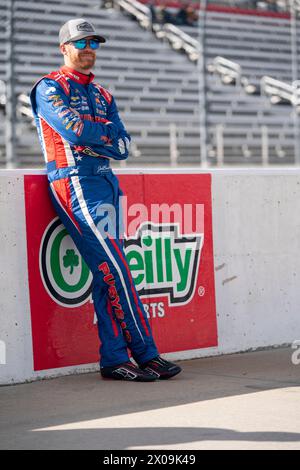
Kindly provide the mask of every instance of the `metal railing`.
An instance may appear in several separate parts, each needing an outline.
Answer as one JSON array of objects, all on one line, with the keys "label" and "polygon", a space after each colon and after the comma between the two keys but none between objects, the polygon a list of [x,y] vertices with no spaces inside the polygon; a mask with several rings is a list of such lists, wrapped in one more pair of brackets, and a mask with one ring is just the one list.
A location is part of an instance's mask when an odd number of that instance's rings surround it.
[{"label": "metal railing", "polygon": [[199,42],[174,25],[169,23],[162,24],[156,23],[152,26],[152,15],[149,7],[142,4],[135,0],[117,0],[117,4],[119,5],[120,9],[125,11],[136,18],[136,19],[143,28],[150,30],[153,26],[153,30],[158,39],[167,39],[173,48],[178,51],[181,50],[186,53],[191,61],[197,61],[199,57]]},{"label": "metal railing", "polygon": [[248,77],[247,77],[242,74],[242,69],[241,65],[236,62],[232,61],[218,55],[213,61],[213,62],[207,65],[207,71],[211,73],[216,73],[221,76],[222,82],[227,85],[241,85],[246,93],[249,95],[260,94],[260,90],[258,86],[250,81]]},{"label": "metal railing", "polygon": [[230,84],[234,83],[239,85],[241,81],[241,66],[237,63],[220,56],[214,58],[212,63],[208,65],[208,71],[212,73],[216,73],[222,76],[223,83]]},{"label": "metal railing", "polygon": [[261,92],[270,97],[271,103],[276,104],[284,101],[289,103],[293,106],[295,106],[297,111],[300,112],[300,80],[296,81],[291,84],[288,84],[282,81],[280,81],[268,76],[263,76],[261,80]]},{"label": "metal railing", "polygon": [[[276,105],[277,104],[289,105],[293,110],[292,116],[293,120],[294,146],[295,162],[300,164],[300,131],[299,127],[300,109],[300,80],[296,80],[291,84],[275,79],[269,76],[263,76],[259,86],[253,85],[257,90],[257,94],[263,95],[270,98],[270,103]],[[224,84],[241,84],[246,93],[253,93],[253,90],[247,90],[252,86],[246,77],[242,75],[242,67],[237,63],[224,58],[218,55],[208,67],[208,72],[220,74]],[[215,146],[211,146],[210,152],[210,156],[216,158],[218,166],[222,166],[224,162],[224,137],[227,130],[225,124],[216,125],[215,134]],[[271,143],[269,126],[265,125],[259,127],[261,135],[261,146],[262,164],[265,165],[269,164],[270,158],[270,147]],[[251,146],[253,129],[251,129],[247,138],[242,147],[242,153],[245,158],[251,157]],[[279,159],[285,157],[286,153],[283,147],[284,143],[284,139],[280,139],[275,146],[275,151]],[[256,129],[255,134],[258,134]]]},{"label": "metal railing", "polygon": [[[283,128],[279,133],[279,139],[274,142],[274,135],[278,135],[278,129],[267,125],[261,125],[259,126],[251,127],[246,133],[244,129],[240,132],[244,136],[240,138],[240,142],[236,144],[236,148],[240,148],[241,156],[246,160],[252,158],[254,153],[260,153],[262,166],[268,166],[270,163],[271,155],[275,156],[279,159],[285,158],[290,146],[290,142],[284,142],[284,136],[287,132],[287,129]],[[225,148],[228,147],[228,141],[236,128],[222,124],[217,124],[214,131],[214,135],[208,148],[209,157],[215,159],[218,166],[222,167],[224,164]]]},{"label": "metal railing", "polygon": [[300,0],[290,0],[290,2],[295,10],[298,12],[300,12]]},{"label": "metal railing", "polygon": [[146,6],[139,2],[135,0],[117,0],[117,4],[119,5],[120,9],[125,11],[135,17],[141,26],[146,29],[149,29],[151,25],[151,16],[150,9]]},{"label": "metal railing", "polygon": [[2,80],[0,80],[0,106],[5,106],[6,104],[6,86],[4,81]]},{"label": "metal railing", "polygon": [[22,94],[18,95],[17,102],[17,114],[25,117],[29,119],[34,126],[34,120],[33,113],[31,107],[30,100],[29,96],[24,93],[20,93]]},{"label": "metal railing", "polygon": [[189,35],[184,32],[178,27],[169,23],[165,23],[167,24],[162,25],[161,29],[164,33],[164,35],[168,40],[172,46],[174,50],[181,50],[185,52],[188,56],[190,60],[194,62],[199,59],[200,49],[199,41],[193,38]]},{"label": "metal railing", "polygon": [[[275,79],[269,76],[262,76],[260,83],[260,93],[271,97],[271,104],[277,104],[281,102],[287,102],[297,108],[298,112],[300,112],[300,80],[296,80],[291,84]],[[244,87],[246,92],[250,93],[254,91],[252,90],[247,91],[247,87],[254,87],[247,78],[242,75],[242,67],[237,63],[220,56],[217,56],[207,68],[210,73],[216,73],[222,76],[222,82],[226,84],[242,84]]]}]

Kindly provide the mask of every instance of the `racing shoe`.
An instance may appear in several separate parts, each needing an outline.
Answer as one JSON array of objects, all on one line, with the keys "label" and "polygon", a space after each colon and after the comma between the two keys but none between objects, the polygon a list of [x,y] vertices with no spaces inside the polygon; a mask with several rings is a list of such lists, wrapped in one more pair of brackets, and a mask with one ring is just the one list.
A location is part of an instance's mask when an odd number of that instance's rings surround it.
[{"label": "racing shoe", "polygon": [[146,371],[154,376],[158,379],[163,380],[168,379],[180,373],[182,369],[177,365],[171,362],[165,360],[159,356],[158,356],[147,362],[140,365],[140,369]]},{"label": "racing shoe", "polygon": [[130,381],[141,382],[148,382],[155,381],[157,377],[154,376],[154,375],[142,370],[129,361],[125,363],[111,367],[101,367],[100,370],[101,376],[106,379],[110,379]]}]

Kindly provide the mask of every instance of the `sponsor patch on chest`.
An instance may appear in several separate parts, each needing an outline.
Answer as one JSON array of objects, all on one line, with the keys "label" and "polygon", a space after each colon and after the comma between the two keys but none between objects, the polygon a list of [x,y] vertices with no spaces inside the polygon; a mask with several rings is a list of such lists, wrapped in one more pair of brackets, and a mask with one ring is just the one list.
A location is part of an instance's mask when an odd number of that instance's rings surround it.
[{"label": "sponsor patch on chest", "polygon": [[106,101],[102,98],[100,94],[94,92],[90,95],[90,99],[86,96],[79,92],[79,90],[75,90],[77,91],[70,97],[70,107],[75,110],[81,115],[87,115],[106,116],[107,112],[107,105]]}]

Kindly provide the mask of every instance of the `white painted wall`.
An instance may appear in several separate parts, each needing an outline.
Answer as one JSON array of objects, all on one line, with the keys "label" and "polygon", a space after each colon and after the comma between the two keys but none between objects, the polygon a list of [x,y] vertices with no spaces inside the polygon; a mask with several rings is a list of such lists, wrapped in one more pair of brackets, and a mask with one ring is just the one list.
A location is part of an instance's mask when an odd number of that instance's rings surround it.
[{"label": "white painted wall", "polygon": [[245,174],[235,175],[229,173],[213,176],[213,221],[216,293],[220,352],[225,353],[253,348],[280,345],[300,338],[300,171],[287,175],[262,174],[250,175]]},{"label": "white painted wall", "polygon": [[[180,359],[230,353],[263,347],[269,347],[292,343],[296,339],[300,340],[300,169],[251,170],[209,170],[212,176],[214,257],[219,346],[214,348],[172,353],[165,357]],[[0,363],[0,384],[20,382],[33,379],[98,369],[97,364],[37,372],[33,371],[31,330],[29,305],[23,177],[24,173],[41,174],[42,170],[0,170],[0,342],[4,342],[6,349],[6,364]],[[165,173],[171,170],[133,170],[120,170],[115,173]],[[175,173],[194,173],[198,170],[180,170]]]},{"label": "white painted wall", "polygon": [[6,174],[1,171],[0,176],[0,292],[0,339],[5,346],[6,358],[6,364],[0,364],[0,383],[9,383],[14,380],[25,380],[32,370],[32,355],[29,301],[27,265],[26,235],[23,175],[19,172]]}]

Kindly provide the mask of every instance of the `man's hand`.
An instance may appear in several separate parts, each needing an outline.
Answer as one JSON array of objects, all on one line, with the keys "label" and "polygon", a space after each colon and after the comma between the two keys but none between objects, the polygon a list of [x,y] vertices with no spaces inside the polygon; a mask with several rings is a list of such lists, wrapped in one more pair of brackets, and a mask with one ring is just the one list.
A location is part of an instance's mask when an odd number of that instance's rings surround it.
[{"label": "man's hand", "polygon": [[129,152],[130,144],[130,142],[128,138],[127,137],[123,137],[118,139],[118,145],[119,151],[121,154],[122,155]]},{"label": "man's hand", "polygon": [[118,128],[113,122],[109,121],[104,124],[108,127],[108,137],[111,139],[115,139],[117,138],[119,134],[119,130]]}]

